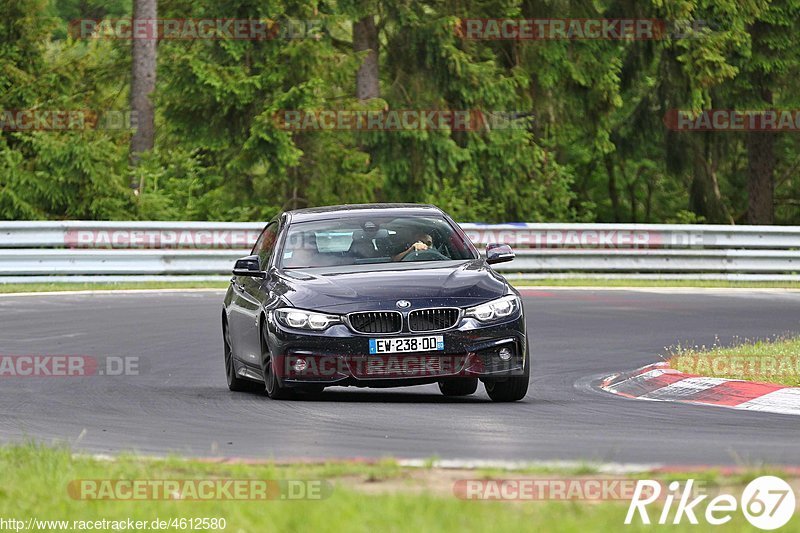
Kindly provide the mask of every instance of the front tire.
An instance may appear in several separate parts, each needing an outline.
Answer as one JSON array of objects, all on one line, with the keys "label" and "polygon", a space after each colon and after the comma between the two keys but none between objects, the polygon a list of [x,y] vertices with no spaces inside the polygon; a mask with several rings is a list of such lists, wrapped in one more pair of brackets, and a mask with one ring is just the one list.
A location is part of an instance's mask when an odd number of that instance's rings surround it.
[{"label": "front tire", "polygon": [[449,397],[465,396],[470,395],[476,392],[478,385],[478,379],[464,378],[465,379],[460,379],[441,381],[438,384],[440,390],[443,395]]},{"label": "front tire", "polygon": [[266,324],[262,322],[261,331],[261,344],[263,356],[262,357],[263,363],[262,367],[265,386],[267,395],[270,399],[279,400],[290,399],[293,395],[293,391],[282,384],[280,379],[276,374],[273,367],[271,355],[267,342],[267,337]]},{"label": "front tire", "polygon": [[227,382],[229,390],[236,392],[251,391],[255,389],[255,383],[239,377],[236,374],[231,345],[229,327],[224,319],[222,325],[223,333],[224,355],[224,360]]},{"label": "front tire", "polygon": [[530,358],[527,357],[525,363],[525,369],[522,376],[513,376],[501,381],[485,381],[484,384],[485,389],[490,399],[496,402],[512,402],[522,400],[526,395],[529,387],[530,369]]}]

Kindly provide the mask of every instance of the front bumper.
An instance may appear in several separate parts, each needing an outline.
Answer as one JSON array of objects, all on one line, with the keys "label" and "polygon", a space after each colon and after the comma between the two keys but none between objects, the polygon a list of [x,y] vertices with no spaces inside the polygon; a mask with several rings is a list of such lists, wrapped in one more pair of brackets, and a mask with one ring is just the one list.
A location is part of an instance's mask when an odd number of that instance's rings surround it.
[{"label": "front bumper", "polygon": [[[320,333],[289,329],[273,321],[269,323],[269,346],[274,371],[284,385],[346,385],[380,387],[411,385],[461,378],[500,379],[523,374],[528,361],[528,350],[523,313],[505,322],[486,325],[470,318],[463,318],[456,328],[441,332],[431,332],[430,335],[441,335],[444,339],[444,350],[440,351],[369,355],[369,338],[425,336],[429,333],[407,332],[390,335],[374,335],[355,333],[343,324],[335,325]],[[504,348],[512,354],[507,360],[501,359],[500,352]]]}]

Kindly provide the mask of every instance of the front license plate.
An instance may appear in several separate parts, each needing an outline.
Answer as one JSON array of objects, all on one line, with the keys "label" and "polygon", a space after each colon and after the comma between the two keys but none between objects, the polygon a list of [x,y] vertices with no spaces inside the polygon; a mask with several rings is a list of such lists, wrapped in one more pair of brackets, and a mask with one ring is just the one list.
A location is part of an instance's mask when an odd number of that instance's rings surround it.
[{"label": "front license plate", "polygon": [[432,351],[444,351],[444,345],[443,336],[425,336],[423,337],[385,338],[377,339],[369,339],[369,354],[398,353]]}]

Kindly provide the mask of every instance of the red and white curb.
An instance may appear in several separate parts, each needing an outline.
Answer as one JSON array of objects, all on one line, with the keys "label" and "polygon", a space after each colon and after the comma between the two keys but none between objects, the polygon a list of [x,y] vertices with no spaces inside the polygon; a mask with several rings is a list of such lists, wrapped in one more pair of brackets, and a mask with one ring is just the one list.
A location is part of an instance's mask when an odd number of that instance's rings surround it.
[{"label": "red and white curb", "polygon": [[683,373],[669,367],[668,362],[661,362],[627,373],[617,374],[604,379],[600,386],[602,390],[624,397],[655,401],[668,401],[691,404],[719,406],[743,410],[800,415],[800,387],[792,387],[768,383],[705,377]]}]

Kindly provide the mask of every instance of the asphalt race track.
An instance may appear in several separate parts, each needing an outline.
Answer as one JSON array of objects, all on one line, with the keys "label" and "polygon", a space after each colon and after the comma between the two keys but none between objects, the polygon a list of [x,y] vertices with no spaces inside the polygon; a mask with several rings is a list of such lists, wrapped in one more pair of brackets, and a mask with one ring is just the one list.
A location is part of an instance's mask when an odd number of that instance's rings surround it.
[{"label": "asphalt race track", "polygon": [[76,449],[105,454],[128,450],[149,454],[183,453],[192,455],[284,458],[378,457],[531,460],[575,460],[675,464],[800,464],[800,417],[625,399],[595,390],[589,383],[604,375],[657,361],[666,346],[681,344],[731,343],[736,336],[754,338],[800,331],[800,292],[666,291],[527,290],[525,301],[533,359],[532,387],[526,400],[513,404],[493,404],[482,390],[468,399],[446,400],[435,385],[387,390],[337,388],[302,401],[278,402],[257,394],[228,392],[225,381],[219,320],[223,292],[164,292],[0,297],[0,355],[67,354],[140,357],[142,369],[139,376],[43,377],[0,377],[0,441],[66,441]]}]

